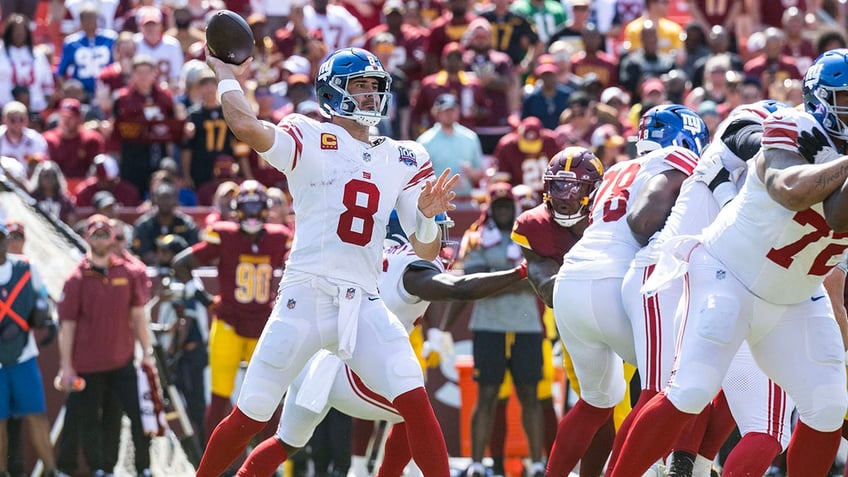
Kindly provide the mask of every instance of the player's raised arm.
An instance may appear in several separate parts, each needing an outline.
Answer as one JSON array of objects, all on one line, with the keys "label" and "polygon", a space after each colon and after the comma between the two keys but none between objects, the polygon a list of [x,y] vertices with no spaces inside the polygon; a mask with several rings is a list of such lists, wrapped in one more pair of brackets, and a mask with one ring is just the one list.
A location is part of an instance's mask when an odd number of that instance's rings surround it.
[{"label": "player's raised arm", "polygon": [[435,216],[440,213],[453,210],[457,207],[451,202],[457,194],[451,190],[459,178],[458,174],[451,175],[451,170],[447,169],[434,181],[426,181],[419,196],[415,231],[410,241],[417,255],[427,260],[433,260],[438,256],[440,248],[440,232],[435,220]]},{"label": "player's raised arm", "polygon": [[238,79],[251,65],[252,57],[237,65],[231,65],[216,58],[207,50],[206,54],[207,62],[215,73],[218,80],[218,92],[223,109],[224,118],[229,128],[239,140],[245,143],[258,152],[265,152],[273,146],[275,138],[274,127],[269,123],[260,121],[253,110],[244,93]]}]

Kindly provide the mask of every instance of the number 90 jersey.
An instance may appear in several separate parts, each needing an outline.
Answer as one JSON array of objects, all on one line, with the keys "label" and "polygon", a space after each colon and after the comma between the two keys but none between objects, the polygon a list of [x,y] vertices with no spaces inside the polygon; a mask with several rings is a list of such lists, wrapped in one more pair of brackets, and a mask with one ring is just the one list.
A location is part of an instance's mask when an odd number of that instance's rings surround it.
[{"label": "number 90 jersey", "polygon": [[219,221],[206,230],[202,241],[192,246],[192,254],[202,265],[217,262],[219,293],[222,301],[215,311],[217,317],[233,327],[238,335],[250,338],[258,338],[272,309],[276,294],[272,284],[273,270],[283,267],[291,233],[286,226],[266,223],[260,239],[255,243],[239,229],[239,224],[226,221]]},{"label": "number 90 jersey", "polygon": [[370,145],[353,138],[341,127],[331,123],[320,123],[301,115],[293,114],[286,117],[277,128],[275,142],[269,150],[259,154],[268,162],[286,175],[296,213],[295,236],[285,275],[301,272],[333,278],[357,285],[374,294],[380,270],[384,235],[392,209],[397,209],[402,228],[408,236],[414,232],[418,196],[425,181],[435,177],[427,151],[415,142],[378,138]]},{"label": "number 90 jersey", "polygon": [[582,237],[566,254],[558,278],[602,279],[624,277],[631,261],[641,246],[634,237],[625,217],[635,202],[642,188],[651,178],[668,170],[677,169],[690,177],[698,162],[698,156],[690,150],[675,146],[669,146],[632,160],[616,164],[605,172],[590,213],[590,223]]},{"label": "number 90 jersey", "polygon": [[[702,243],[710,253],[721,261],[727,269],[753,293],[765,301],[782,305],[802,303],[817,292],[826,275],[841,259],[848,245],[848,233],[834,233],[828,226],[820,203],[808,209],[796,212],[785,208],[771,198],[764,184],[757,174],[756,160],[750,162],[746,181],[735,199],[722,209],[715,220],[704,232]],[[822,127],[809,114],[789,108],[775,112],[765,120],[761,154],[773,148],[798,152],[797,138],[799,131]]]}]

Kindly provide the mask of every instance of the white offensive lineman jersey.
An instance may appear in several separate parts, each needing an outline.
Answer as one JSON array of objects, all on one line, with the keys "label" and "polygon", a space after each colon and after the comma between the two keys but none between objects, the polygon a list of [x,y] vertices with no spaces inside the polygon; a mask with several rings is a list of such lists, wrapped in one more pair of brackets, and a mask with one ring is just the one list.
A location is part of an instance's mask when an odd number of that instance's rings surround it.
[{"label": "white offensive lineman jersey", "polygon": [[407,331],[411,332],[419,318],[423,316],[430,303],[410,293],[404,288],[403,275],[411,265],[421,268],[430,268],[442,273],[444,269],[443,265],[437,260],[430,262],[422,259],[416,255],[411,245],[407,243],[389,247],[384,250],[383,269],[378,284],[379,294],[389,310],[395,314]]},{"label": "white offensive lineman jersey", "polygon": [[[737,197],[720,212],[714,223],[705,229],[702,243],[710,253],[721,261],[750,291],[763,300],[780,305],[798,304],[810,298],[820,287],[826,274],[841,260],[848,243],[848,233],[835,233],[827,226],[821,203],[798,213],[785,208],[773,200],[756,172],[756,161],[750,161],[748,176]],[[807,113],[791,109],[781,109],[765,119],[762,143],[763,149],[775,148],[798,152],[797,139],[800,131],[809,131],[817,128],[824,132],[816,120]]]},{"label": "white offensive lineman jersey", "polygon": [[300,272],[333,278],[357,285],[375,295],[380,268],[385,231],[392,209],[397,209],[401,226],[408,236],[414,232],[418,198],[423,182],[435,178],[429,156],[423,147],[411,141],[397,141],[387,138],[377,138],[372,146],[354,139],[342,127],[329,123],[321,123],[299,114],[293,114],[286,117],[276,129],[275,142],[269,150],[260,154],[267,162],[285,174],[293,197],[293,207],[296,211],[295,234],[286,268],[287,279]]},{"label": "white offensive lineman jersey", "polygon": [[652,152],[636,159],[616,164],[606,172],[590,213],[590,224],[579,241],[565,254],[564,263],[557,278],[577,278],[588,279],[619,278],[625,275],[634,256],[642,247],[634,237],[626,219],[627,212],[634,202],[644,184],[653,177],[667,170],[676,169],[690,176],[698,163],[698,156],[690,150],[675,146],[670,146]]}]

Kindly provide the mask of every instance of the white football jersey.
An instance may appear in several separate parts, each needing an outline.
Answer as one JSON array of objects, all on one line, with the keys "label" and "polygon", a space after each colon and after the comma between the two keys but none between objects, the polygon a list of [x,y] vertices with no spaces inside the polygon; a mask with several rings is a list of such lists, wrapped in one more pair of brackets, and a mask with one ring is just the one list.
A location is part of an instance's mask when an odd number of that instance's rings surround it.
[{"label": "white football jersey", "polygon": [[408,236],[414,232],[418,196],[425,181],[435,178],[427,150],[414,142],[378,137],[370,145],[354,139],[342,127],[329,123],[321,123],[301,115],[291,114],[276,129],[276,138],[272,147],[260,155],[270,164],[285,174],[293,197],[293,208],[296,212],[295,234],[286,268],[286,274],[301,272],[333,278],[358,285],[371,293],[377,293],[376,285],[381,268],[383,244],[386,228],[392,209],[397,209],[401,226]]},{"label": "white football jersey", "polygon": [[323,42],[327,45],[329,53],[348,47],[358,47],[362,45],[363,28],[361,24],[347,9],[339,5],[329,4],[325,15],[316,12],[312,5],[306,5],[303,9],[303,19],[304,27],[309,31],[320,29],[323,36]]},{"label": "white football jersey", "polygon": [[[712,255],[716,257],[752,292],[765,301],[785,305],[801,303],[817,292],[829,270],[841,260],[848,243],[848,233],[835,233],[827,226],[821,203],[798,213],[785,208],[772,199],[756,172],[756,162],[752,160],[748,170],[748,177],[738,196],[721,211],[714,222],[704,231],[703,244]],[[784,109],[773,114],[764,122],[763,149],[776,148],[798,152],[797,139],[799,132],[822,127],[807,113],[791,109]]]},{"label": "white football jersey", "polygon": [[424,260],[417,256],[410,244],[399,244],[384,249],[383,266],[383,271],[378,282],[379,294],[389,310],[394,313],[407,330],[407,332],[411,332],[417,321],[425,312],[430,303],[408,292],[404,287],[402,278],[408,267],[414,263],[416,267],[431,268],[443,273],[444,268],[438,259],[431,262]]},{"label": "white football jersey", "polygon": [[159,80],[166,80],[174,83],[178,81],[184,64],[184,56],[181,45],[177,39],[169,35],[163,35],[161,41],[155,45],[148,44],[144,39],[141,33],[134,34],[134,40],[136,47],[137,55],[146,55],[153,59],[159,70]]},{"label": "white football jersey", "polygon": [[590,213],[590,224],[579,241],[566,254],[558,278],[572,278],[595,279],[623,277],[628,269],[631,261],[641,246],[634,237],[626,219],[628,211],[635,201],[642,187],[653,177],[667,170],[675,169],[691,175],[698,162],[698,156],[693,152],[685,148],[670,146],[650,153],[639,158],[617,164],[606,171]]}]

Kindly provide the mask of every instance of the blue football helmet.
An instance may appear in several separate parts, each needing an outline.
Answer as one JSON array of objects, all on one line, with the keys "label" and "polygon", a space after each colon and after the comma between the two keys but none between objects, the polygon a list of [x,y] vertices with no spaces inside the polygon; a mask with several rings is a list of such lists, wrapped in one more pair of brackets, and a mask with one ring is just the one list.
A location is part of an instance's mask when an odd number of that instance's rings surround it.
[{"label": "blue football helmet", "polygon": [[805,75],[803,87],[805,110],[812,115],[833,138],[848,140],[848,127],[838,115],[848,115],[848,105],[836,105],[836,92],[848,90],[848,49],[834,49],[821,54],[808,69]]},{"label": "blue football helmet", "polygon": [[676,104],[655,106],[642,115],[639,127],[638,141],[636,145],[638,155],[643,155],[655,150],[670,146],[677,146],[687,148],[700,156],[701,152],[706,148],[710,141],[709,132],[705,123],[697,113],[689,108]]},{"label": "blue football helmet", "polygon": [[[335,115],[355,120],[359,124],[365,126],[375,126],[387,115],[389,106],[391,77],[385,70],[379,59],[372,53],[359,48],[346,48],[333,53],[321,64],[316,80],[316,91],[322,114],[328,117]],[[350,80],[363,77],[377,79],[378,83],[377,91],[373,93],[352,94],[347,91]],[[357,96],[366,97],[370,95],[375,96],[375,103],[372,110],[360,110]]]}]

